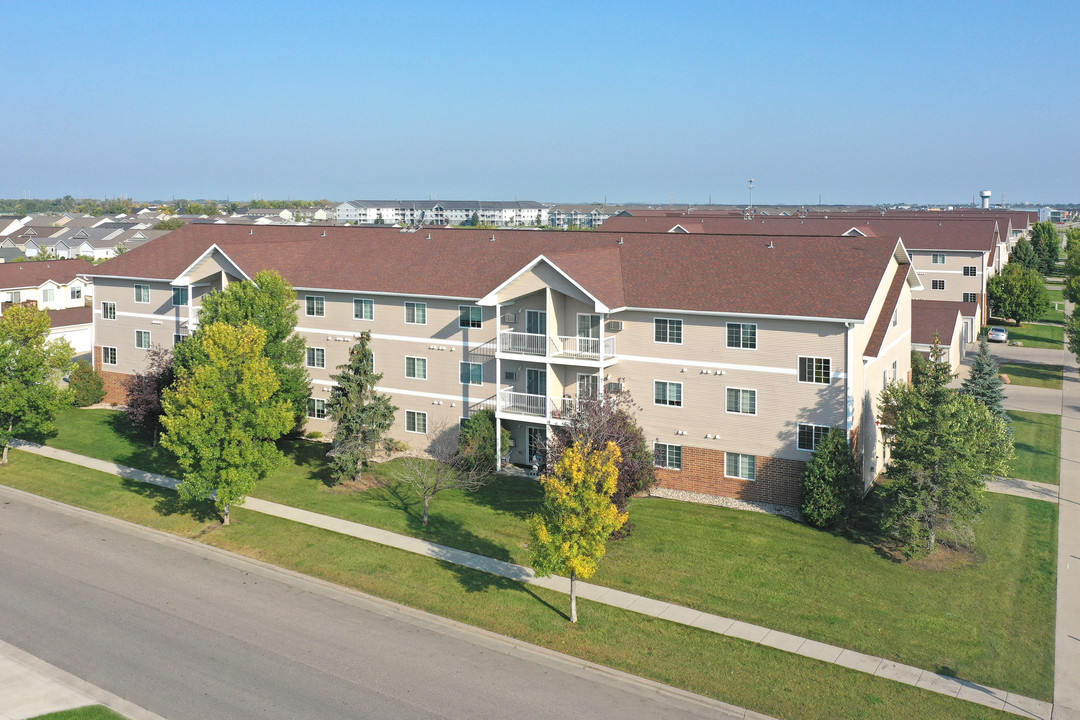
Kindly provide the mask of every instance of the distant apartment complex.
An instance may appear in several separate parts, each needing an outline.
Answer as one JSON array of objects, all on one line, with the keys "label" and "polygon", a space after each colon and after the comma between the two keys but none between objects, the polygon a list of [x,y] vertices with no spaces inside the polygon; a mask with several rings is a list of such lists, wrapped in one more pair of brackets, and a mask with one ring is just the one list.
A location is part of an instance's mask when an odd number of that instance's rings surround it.
[{"label": "distant apartment complex", "polygon": [[121,379],[144,368],[147,349],[156,344],[171,346],[196,329],[202,296],[267,269],[279,270],[297,289],[299,330],[307,345],[306,362],[312,378],[308,425],[327,433],[326,404],[334,374],[361,332],[371,331],[376,370],[398,409],[393,436],[423,450],[435,431],[456,432],[459,422],[480,408],[492,408],[513,437],[513,447],[500,449],[506,460],[527,466],[579,399],[625,388],[640,406],[639,420],[653,448],[664,488],[790,505],[797,505],[802,471],[827,428],[842,427],[857,439],[867,482],[882,468],[880,436],[874,421],[878,394],[887,382],[908,377],[910,366],[910,297],[917,280],[903,245],[894,239],[643,235],[625,239],[616,234],[434,229],[424,235],[377,228],[319,228],[192,225],[89,271],[95,283],[94,358],[113,400],[122,401]]},{"label": "distant apartment complex", "polygon": [[427,225],[444,226],[478,224],[489,226],[539,226],[548,224],[548,209],[540,203],[529,201],[366,201],[357,200],[339,204],[336,208],[337,222],[354,224]]}]

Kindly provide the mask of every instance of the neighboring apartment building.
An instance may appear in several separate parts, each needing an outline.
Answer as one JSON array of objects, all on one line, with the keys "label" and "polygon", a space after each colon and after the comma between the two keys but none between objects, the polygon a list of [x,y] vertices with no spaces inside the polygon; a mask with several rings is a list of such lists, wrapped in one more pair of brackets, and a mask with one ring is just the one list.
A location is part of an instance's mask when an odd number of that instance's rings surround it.
[{"label": "neighboring apartment building", "polygon": [[634,235],[432,229],[424,234],[377,228],[252,227],[193,225],[95,267],[94,362],[106,378],[111,400],[123,402],[120,380],[145,366],[145,351],[155,344],[171,345],[196,328],[201,297],[266,269],[279,270],[296,288],[311,385],[309,428],[330,432],[325,406],[336,371],[361,332],[371,331],[375,368],[398,410],[391,435],[423,450],[433,432],[456,432],[459,422],[480,408],[491,407],[513,436],[513,447],[500,449],[508,461],[527,466],[578,399],[623,387],[641,407],[637,417],[656,455],[663,488],[797,505],[802,472],[824,430],[839,425],[857,439],[867,483],[882,469],[880,437],[875,422],[877,396],[887,382],[907,378],[910,370],[910,297],[919,284],[903,245],[893,238]]},{"label": "neighboring apartment building", "polygon": [[93,265],[84,259],[6,263],[0,264],[0,315],[9,305],[29,302],[44,310],[59,310],[85,306],[93,288],[83,276],[93,269]]},{"label": "neighboring apartment building", "polygon": [[479,224],[491,226],[536,226],[548,224],[548,209],[539,203],[530,201],[368,201],[357,200],[339,204],[336,209],[337,222],[356,224],[434,225],[438,226],[471,224],[475,218]]}]

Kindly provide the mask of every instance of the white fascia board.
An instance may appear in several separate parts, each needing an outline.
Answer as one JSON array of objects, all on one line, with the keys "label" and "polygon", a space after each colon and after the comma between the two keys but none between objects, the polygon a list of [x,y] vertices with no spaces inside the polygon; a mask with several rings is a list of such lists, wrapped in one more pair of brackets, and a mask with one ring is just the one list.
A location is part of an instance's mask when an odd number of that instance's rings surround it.
[{"label": "white fascia board", "polygon": [[680,309],[623,306],[610,310],[611,314],[627,311],[653,313],[665,313],[714,317],[753,318],[762,318],[788,320],[839,323],[865,324],[865,318],[820,317],[812,316],[784,315],[762,313],[746,313],[715,311],[707,311]]},{"label": "white fascia board", "polygon": [[920,291],[925,289],[918,274],[913,265],[909,265],[908,275],[907,276],[906,281],[912,291]]},{"label": "white fascia board", "polygon": [[89,274],[89,273],[82,276],[88,279],[89,282],[93,282],[93,278],[129,280],[140,281],[149,281],[172,282],[171,278],[160,278],[144,276],[117,276],[109,275]]},{"label": "white fascia board", "polygon": [[354,296],[404,297],[409,298],[434,299],[470,302],[476,304],[480,304],[476,297],[446,296],[428,294],[359,290],[322,287],[310,287],[294,286],[294,290],[312,293],[339,293]]},{"label": "white fascia board", "polygon": [[169,282],[174,286],[187,286],[191,284],[188,274],[203,260],[212,254],[215,250],[220,253],[237,272],[246,280],[253,280],[237,263],[235,263],[215,242],[201,254],[183,271],[174,279]]},{"label": "white fascia board", "polygon": [[475,303],[481,306],[493,306],[497,304],[497,295],[504,289],[541,262],[547,264],[576,288],[593,301],[595,310],[602,313],[612,313],[611,309],[602,302],[553,262],[541,254],[497,287]]}]

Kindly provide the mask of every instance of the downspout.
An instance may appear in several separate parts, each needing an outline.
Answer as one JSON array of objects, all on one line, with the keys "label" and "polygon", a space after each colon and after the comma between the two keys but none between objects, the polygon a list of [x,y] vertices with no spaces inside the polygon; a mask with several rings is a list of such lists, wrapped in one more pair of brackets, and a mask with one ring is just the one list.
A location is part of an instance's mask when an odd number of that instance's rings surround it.
[{"label": "downspout", "polygon": [[853,428],[854,412],[854,401],[852,383],[852,371],[853,347],[854,339],[853,335],[854,323],[848,321],[845,325],[845,386],[846,408],[845,429],[848,437],[850,438],[850,434]]},{"label": "downspout", "polygon": [[502,468],[501,461],[502,456],[501,439],[501,420],[499,411],[500,407],[502,378],[501,361],[499,351],[502,316],[501,302],[496,301],[496,312],[494,325],[496,334],[495,339],[495,385],[496,393],[495,398],[494,417],[496,444],[496,472],[501,472]]}]

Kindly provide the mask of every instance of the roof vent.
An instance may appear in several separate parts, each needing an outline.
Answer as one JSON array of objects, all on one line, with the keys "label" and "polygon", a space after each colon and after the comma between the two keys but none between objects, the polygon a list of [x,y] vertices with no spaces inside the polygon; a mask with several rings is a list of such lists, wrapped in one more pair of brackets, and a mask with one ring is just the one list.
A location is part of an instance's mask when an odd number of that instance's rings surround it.
[{"label": "roof vent", "polygon": [[432,238],[431,234],[429,232],[426,237],[427,240],[431,240]]},{"label": "roof vent", "polygon": [[623,237],[620,237],[617,242],[618,245],[622,245],[624,244],[624,240]]},{"label": "roof vent", "polygon": [[767,247],[767,249],[772,249],[774,248],[774,244],[773,241],[770,241]]},{"label": "roof vent", "polygon": [[253,229],[249,229],[249,235],[253,235]]},{"label": "roof vent", "polygon": [[496,236],[492,235],[489,240],[490,242],[494,242],[496,238],[494,237]]},{"label": "roof vent", "polygon": [[323,230],[321,236],[322,237],[326,238],[326,234],[325,230]]}]

